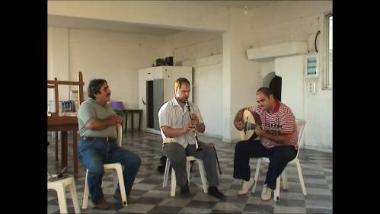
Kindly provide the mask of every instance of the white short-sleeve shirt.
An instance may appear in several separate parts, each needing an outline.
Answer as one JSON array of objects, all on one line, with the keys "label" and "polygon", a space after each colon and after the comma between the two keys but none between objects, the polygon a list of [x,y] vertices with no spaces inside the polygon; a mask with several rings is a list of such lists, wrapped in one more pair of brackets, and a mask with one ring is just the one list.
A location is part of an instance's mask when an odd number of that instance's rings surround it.
[{"label": "white short-sleeve shirt", "polygon": [[[174,138],[166,137],[161,128],[163,126],[167,126],[173,128],[184,128],[189,123],[190,119],[189,113],[185,105],[182,109],[175,98],[173,98],[167,102],[162,105],[158,113],[159,122],[163,143],[167,143],[174,142],[178,143],[185,148],[189,144],[195,144],[196,140],[195,137],[194,132],[190,131],[184,135]],[[198,107],[194,103],[189,102],[190,110],[191,113],[195,113],[199,119],[199,123],[203,123],[202,117]]]}]

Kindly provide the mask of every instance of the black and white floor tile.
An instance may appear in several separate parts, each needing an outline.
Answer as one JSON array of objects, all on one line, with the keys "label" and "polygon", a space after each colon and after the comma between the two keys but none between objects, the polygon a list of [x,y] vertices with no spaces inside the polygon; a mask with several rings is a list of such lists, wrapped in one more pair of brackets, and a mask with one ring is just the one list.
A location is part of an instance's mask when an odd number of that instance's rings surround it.
[{"label": "black and white floor tile", "polygon": [[[161,136],[142,132],[133,135],[129,132],[124,136],[123,143],[124,147],[139,154],[142,160],[142,164],[134,184],[131,196],[136,202],[125,207],[113,210],[98,210],[90,207],[81,213],[210,213],[332,213],[332,153],[302,149],[299,155],[307,192],[306,197],[302,193],[295,165],[288,165],[287,170],[289,187],[287,191],[280,191],[280,201],[261,201],[260,196],[261,190],[267,168],[266,164],[262,165],[256,191],[248,197],[238,197],[237,193],[241,186],[241,181],[232,178],[233,168],[234,144],[224,143],[219,139],[200,136],[201,141],[215,144],[222,170],[219,189],[227,196],[227,201],[221,201],[204,193],[196,164],[192,171],[190,187],[191,197],[183,199],[178,196],[174,197],[169,197],[170,183],[166,188],[162,188],[163,174],[158,173],[157,168],[160,164],[161,150]],[[53,173],[59,171],[59,163],[55,159],[55,143],[52,142],[48,149],[48,172]],[[48,189],[47,205],[48,213],[59,213],[57,197],[54,191]],[[113,187],[111,175],[105,174],[103,181],[103,191],[107,201],[112,202]],[[80,165],[79,176],[75,179],[79,202],[81,206],[84,186],[85,169]],[[69,161],[68,174],[73,173],[72,149],[69,144]],[[67,191],[67,201],[69,212],[74,212],[71,196]],[[255,164],[252,159],[251,166],[253,173]]]}]

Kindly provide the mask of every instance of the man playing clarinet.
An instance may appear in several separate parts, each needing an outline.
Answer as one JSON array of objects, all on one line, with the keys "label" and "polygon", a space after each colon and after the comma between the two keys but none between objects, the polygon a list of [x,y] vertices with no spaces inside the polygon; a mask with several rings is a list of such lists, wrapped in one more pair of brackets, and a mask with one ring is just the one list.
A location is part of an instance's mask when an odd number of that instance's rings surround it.
[{"label": "man playing clarinet", "polygon": [[218,190],[219,180],[217,172],[217,158],[213,146],[202,142],[199,142],[197,138],[196,132],[204,133],[205,129],[205,125],[200,112],[197,106],[189,101],[188,100],[190,93],[190,82],[185,78],[178,78],[174,84],[175,97],[162,105],[158,113],[159,122],[163,141],[163,153],[169,160],[175,172],[177,184],[180,186],[180,193],[182,197],[188,197],[191,195],[189,189],[186,170],[186,156],[193,156],[203,161],[206,173],[206,177],[208,182],[208,194],[222,200],[225,200],[225,195]]}]

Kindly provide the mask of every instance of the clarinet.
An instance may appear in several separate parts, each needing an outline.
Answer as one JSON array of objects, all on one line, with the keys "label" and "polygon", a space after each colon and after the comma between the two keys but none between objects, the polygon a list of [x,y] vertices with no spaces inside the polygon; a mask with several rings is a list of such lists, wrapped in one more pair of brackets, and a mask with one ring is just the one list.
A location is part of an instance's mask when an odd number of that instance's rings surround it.
[{"label": "clarinet", "polygon": [[[198,144],[198,140],[196,127],[192,128],[195,130],[193,130],[194,132],[194,136],[196,141],[195,142],[196,147],[196,151],[200,151],[202,149],[200,148],[199,148]],[[189,116],[191,120],[190,110],[190,106],[187,99],[186,98],[185,104],[187,108],[189,115]]]}]

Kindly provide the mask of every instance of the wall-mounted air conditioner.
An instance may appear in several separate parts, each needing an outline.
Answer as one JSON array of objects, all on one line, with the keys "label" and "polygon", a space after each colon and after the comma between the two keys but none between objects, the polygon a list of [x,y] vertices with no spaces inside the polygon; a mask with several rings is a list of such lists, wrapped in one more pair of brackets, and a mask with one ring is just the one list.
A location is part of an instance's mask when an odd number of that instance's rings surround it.
[{"label": "wall-mounted air conditioner", "polygon": [[307,44],[308,43],[300,41],[302,42],[288,42],[276,44],[268,46],[247,49],[247,56],[249,60],[266,60],[271,58],[287,56],[302,54],[306,54],[307,52]]}]

